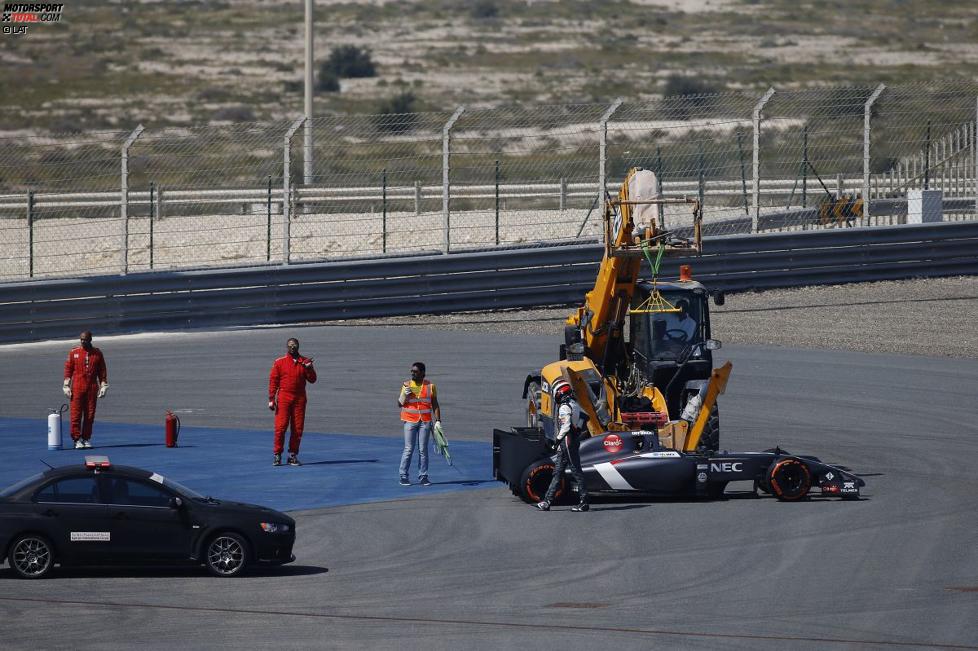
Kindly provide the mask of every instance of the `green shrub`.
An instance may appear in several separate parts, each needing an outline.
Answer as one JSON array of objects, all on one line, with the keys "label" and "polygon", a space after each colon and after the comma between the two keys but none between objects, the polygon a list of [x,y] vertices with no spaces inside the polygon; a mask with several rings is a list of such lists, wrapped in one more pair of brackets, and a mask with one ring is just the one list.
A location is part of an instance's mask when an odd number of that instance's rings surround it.
[{"label": "green shrub", "polygon": [[666,81],[663,92],[664,100],[664,112],[671,118],[679,120],[687,120],[696,115],[700,115],[714,104],[715,100],[713,96],[719,91],[710,84],[694,78],[677,75],[671,75]]},{"label": "green shrub", "polygon": [[379,130],[397,133],[402,133],[414,129],[419,117],[413,112],[417,110],[417,98],[412,91],[405,91],[384,101],[379,105],[376,120],[376,125]]},{"label": "green shrub", "polygon": [[472,5],[470,11],[471,16],[476,19],[487,19],[496,18],[499,14],[499,8],[495,0],[477,0]]},{"label": "green shrub", "polygon": [[707,83],[695,78],[678,75],[670,75],[666,81],[663,92],[664,97],[687,96],[716,94],[719,90],[717,88]]},{"label": "green shrub", "polygon": [[351,45],[344,45],[333,48],[328,59],[320,66],[320,78],[324,77],[331,73],[337,78],[366,78],[376,76],[376,71],[369,49],[359,47]]},{"label": "green shrub", "polygon": [[250,107],[240,105],[238,106],[231,106],[222,108],[215,112],[211,120],[213,121],[248,122],[255,121],[254,113]]},{"label": "green shrub", "polygon": [[316,90],[323,92],[340,92],[340,86],[339,79],[334,71],[321,69],[316,84]]}]

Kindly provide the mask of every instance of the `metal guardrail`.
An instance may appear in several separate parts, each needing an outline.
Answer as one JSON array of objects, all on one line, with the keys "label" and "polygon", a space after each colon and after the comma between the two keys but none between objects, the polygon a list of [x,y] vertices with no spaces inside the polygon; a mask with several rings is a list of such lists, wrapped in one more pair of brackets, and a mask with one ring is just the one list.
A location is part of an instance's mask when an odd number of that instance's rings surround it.
[{"label": "metal guardrail", "polygon": [[[104,334],[336,320],[342,319],[577,304],[593,284],[602,249],[593,244],[285,266],[136,274],[0,284],[0,342],[20,342],[73,336],[88,327]],[[956,275],[978,275],[978,222],[963,222],[706,238],[705,254],[694,259],[666,259],[663,274],[677,276],[679,263],[693,263],[697,278],[709,287],[732,292],[771,288]]]},{"label": "metal guardrail", "polygon": [[[36,210],[99,208],[119,208],[124,204],[133,209],[142,208],[145,213],[152,202],[163,203],[167,206],[190,205],[211,205],[236,206],[272,202],[277,215],[285,192],[281,187],[268,188],[238,188],[195,190],[167,189],[164,200],[148,191],[128,191],[125,203],[118,191],[92,192],[34,192],[31,206]],[[442,185],[384,186],[374,184],[348,187],[302,187],[294,190],[294,201],[297,206],[328,203],[333,204],[372,202],[376,204],[414,202],[416,212],[421,212],[421,202],[442,199]],[[594,199],[595,187],[593,183],[571,182],[561,179],[551,183],[454,184],[451,188],[452,200],[484,200],[549,199],[561,207],[573,199]],[[796,179],[765,179],[758,189],[759,196],[772,200],[788,197],[801,201]],[[730,180],[704,180],[702,190],[712,197],[742,197],[746,195],[740,179]],[[27,193],[0,194],[0,213],[7,217],[25,213],[30,205]],[[679,180],[669,179],[662,182],[662,191],[667,195],[696,195],[702,187],[696,180]],[[832,192],[859,189],[860,179],[854,177],[832,180]],[[975,207],[974,197],[968,197],[948,210],[972,211]],[[825,196],[824,191],[809,190],[809,202],[816,204]],[[614,195],[620,187],[620,180],[606,183],[606,191]]]}]

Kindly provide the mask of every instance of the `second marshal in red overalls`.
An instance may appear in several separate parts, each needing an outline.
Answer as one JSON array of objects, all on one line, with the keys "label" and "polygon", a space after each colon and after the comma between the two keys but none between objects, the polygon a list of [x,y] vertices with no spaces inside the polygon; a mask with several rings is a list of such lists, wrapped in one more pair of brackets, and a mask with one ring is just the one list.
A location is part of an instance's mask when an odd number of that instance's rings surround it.
[{"label": "second marshal in red overalls", "polygon": [[307,402],[305,386],[307,382],[315,383],[317,378],[312,359],[299,355],[299,341],[291,337],[287,343],[287,354],[274,362],[270,371],[268,408],[275,412],[273,465],[281,465],[281,457],[284,447],[284,433],[291,423],[288,464],[296,466],[301,465],[298,459],[299,448],[303,431],[305,411]]}]

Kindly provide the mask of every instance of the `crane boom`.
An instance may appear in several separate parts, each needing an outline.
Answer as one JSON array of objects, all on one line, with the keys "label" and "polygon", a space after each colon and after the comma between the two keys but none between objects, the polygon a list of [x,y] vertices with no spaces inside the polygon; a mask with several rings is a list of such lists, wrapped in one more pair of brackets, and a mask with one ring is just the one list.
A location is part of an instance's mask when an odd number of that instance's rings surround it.
[{"label": "crane boom", "polygon": [[[701,215],[698,201],[690,199],[664,199],[658,191],[658,180],[653,171],[632,167],[621,187],[617,200],[609,198],[605,204],[604,220],[605,242],[603,256],[594,286],[586,295],[584,305],[566,319],[570,344],[570,332],[574,332],[584,346],[584,354],[594,362],[606,376],[613,373],[622,356],[625,318],[633,297],[641,268],[642,244],[663,245],[668,254],[701,252]],[[674,233],[665,229],[663,205],[671,203],[694,204],[692,239],[677,238]],[[648,219],[648,224],[635,233],[638,221]]]}]

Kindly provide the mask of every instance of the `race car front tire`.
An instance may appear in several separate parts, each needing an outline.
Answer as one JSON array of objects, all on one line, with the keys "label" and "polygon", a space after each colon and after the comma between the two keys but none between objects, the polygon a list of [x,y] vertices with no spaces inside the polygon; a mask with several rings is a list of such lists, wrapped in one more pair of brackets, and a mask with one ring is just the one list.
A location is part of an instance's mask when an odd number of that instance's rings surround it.
[{"label": "race car front tire", "polygon": [[788,457],[774,462],[767,473],[767,479],[772,493],[781,501],[797,501],[806,497],[811,487],[811,474],[806,464],[799,459]]},{"label": "race car front tire", "polygon": [[[554,470],[554,462],[549,459],[542,459],[528,466],[522,474],[519,486],[520,497],[527,503],[534,504],[543,500],[551,482]],[[554,501],[559,501],[566,491],[566,479],[562,478],[558,485]]]}]

